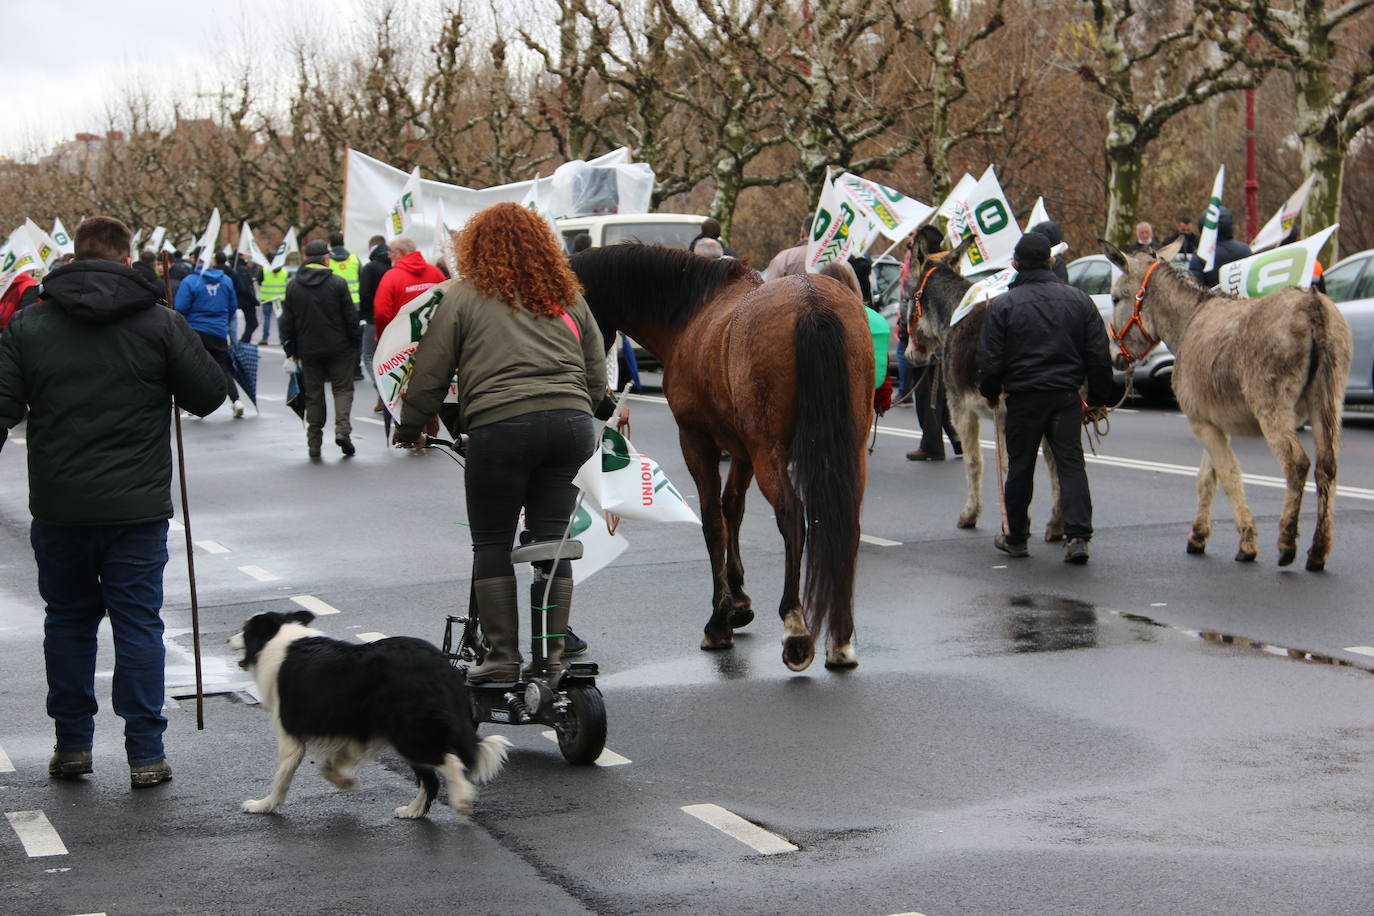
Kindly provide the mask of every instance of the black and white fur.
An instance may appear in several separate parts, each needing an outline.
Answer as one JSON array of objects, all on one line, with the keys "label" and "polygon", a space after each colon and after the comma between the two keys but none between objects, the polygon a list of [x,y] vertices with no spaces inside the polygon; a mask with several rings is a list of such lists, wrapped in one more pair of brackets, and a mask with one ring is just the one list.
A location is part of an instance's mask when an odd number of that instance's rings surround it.
[{"label": "black and white fur", "polygon": [[321,775],[342,790],[357,789],[353,768],[389,745],[413,767],[419,792],[411,803],[394,809],[398,818],[425,817],[438,793],[437,769],[447,781],[449,805],[462,816],[470,813],[475,786],[493,778],[503,766],[511,742],[498,735],[478,741],[464,678],[432,644],[411,637],[393,637],[362,645],[333,639],[308,626],[315,617],[307,611],[256,614],[229,643],[246,654],[241,664],[251,672],[264,706],[271,712],[278,739],[278,764],[270,795],[243,803],[244,812],[273,813],[283,802],[307,750],[321,758]]}]

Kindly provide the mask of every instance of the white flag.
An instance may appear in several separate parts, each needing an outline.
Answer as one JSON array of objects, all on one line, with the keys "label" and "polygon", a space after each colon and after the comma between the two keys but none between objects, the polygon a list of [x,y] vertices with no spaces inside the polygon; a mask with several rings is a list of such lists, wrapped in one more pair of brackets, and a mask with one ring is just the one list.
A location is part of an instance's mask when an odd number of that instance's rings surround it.
[{"label": "white flag", "polygon": [[951,316],[949,325],[952,327],[969,314],[977,303],[989,301],[1007,292],[1017,276],[1016,268],[1008,268],[977,281],[968,289]]},{"label": "white flag", "polygon": [[666,522],[690,522],[700,525],[700,521],[655,460],[639,452],[623,435],[606,426],[602,431],[600,447],[579,470],[573,481],[596,507],[626,519]]},{"label": "white flag", "polygon": [[0,250],[0,275],[10,276],[22,272],[41,272],[43,266],[34,241],[25,223],[13,230]]},{"label": "white flag", "polygon": [[438,219],[436,226],[434,245],[434,250],[431,260],[434,264],[442,260],[448,269],[451,275],[457,275],[456,258],[453,242],[453,230],[448,226],[444,201],[440,198],[438,206]]},{"label": "white flag", "polygon": [[299,254],[299,247],[294,226],[289,228],[282,241],[276,250],[268,268],[274,272],[281,269],[285,264],[287,257],[293,253]]},{"label": "white flag", "polygon": [[393,240],[406,234],[412,222],[411,217],[412,213],[421,212],[420,195],[420,173],[417,165],[410,174],[402,190],[401,196],[393,204],[387,216],[386,233],[388,241]]},{"label": "white flag", "polygon": [[1209,271],[1214,267],[1218,236],[1218,223],[1225,178],[1225,166],[1221,165],[1215,178],[1210,198],[1203,217],[1197,255],[1203,263],[1205,270]]},{"label": "white flag", "polygon": [[237,253],[241,260],[245,257],[265,268],[270,267],[271,262],[265,256],[258,245],[252,232],[250,224],[245,221],[241,223],[238,249]]},{"label": "white flag", "polygon": [[973,240],[960,263],[961,274],[1008,266],[1016,244],[1023,233],[1012,217],[1010,207],[996,175],[994,166],[989,166],[985,172],[962,197],[947,201],[947,224],[946,235],[952,246],[971,236]]},{"label": "white flag", "polygon": [[1245,298],[1256,298],[1289,287],[1309,288],[1312,282],[1315,264],[1323,247],[1333,233],[1338,230],[1340,224],[1335,224],[1304,240],[1223,265],[1218,271],[1218,288],[1227,293]]},{"label": "white flag", "polygon": [[53,239],[31,219],[26,219],[25,226],[32,241],[33,247],[41,263],[44,272],[50,269],[61,255],[60,247],[57,242]]},{"label": "white flag", "polygon": [[62,254],[74,254],[74,243],[69,234],[61,222],[60,218],[54,220],[53,228],[50,234],[53,239],[57,243]]},{"label": "white flag", "polygon": [[200,251],[198,262],[203,268],[208,268],[212,263],[212,256],[219,236],[221,219],[218,209],[214,207],[205,231],[197,242]]},{"label": "white flag", "polygon": [[805,266],[808,273],[817,273],[828,263],[847,260],[855,244],[853,229],[866,234],[868,225],[860,216],[856,208],[837,192],[828,172],[819,200],[808,240]]},{"label": "white flag", "polygon": [[147,244],[147,249],[156,252],[160,252],[163,248],[166,232],[166,228],[160,225],[155,227],[151,235]]},{"label": "white flag", "polygon": [[139,247],[143,232],[142,230],[138,230],[132,237],[130,244],[130,253],[131,259],[137,259],[140,250]]},{"label": "white flag", "polygon": [[[835,185],[848,199],[869,218],[878,233],[893,241],[903,240],[927,221],[934,214],[934,208],[883,185],[846,172],[840,175]],[[861,251],[867,248],[872,239],[866,239],[861,243],[856,241],[855,248]]]},{"label": "white flag", "polygon": [[936,216],[947,218],[952,214],[955,202],[965,199],[977,184],[977,180],[970,173],[965,173],[948,194],[944,201],[937,207]]},{"label": "white flag", "polygon": [[581,558],[572,562],[573,584],[580,583],[607,566],[623,553],[630,546],[622,533],[611,534],[604,513],[581,503],[577,507],[569,533],[570,538],[580,541],[583,547],[583,554]]},{"label": "white flag", "polygon": [[1024,232],[1028,232],[1034,227],[1042,223],[1050,220],[1047,210],[1045,206],[1043,197],[1038,197],[1027,221],[1024,228]]},{"label": "white flag", "polygon": [[1251,243],[1252,252],[1259,252],[1278,245],[1287,237],[1300,216],[1310,192],[1315,176],[1309,176],[1300,187],[1284,204],[1256,235]]}]

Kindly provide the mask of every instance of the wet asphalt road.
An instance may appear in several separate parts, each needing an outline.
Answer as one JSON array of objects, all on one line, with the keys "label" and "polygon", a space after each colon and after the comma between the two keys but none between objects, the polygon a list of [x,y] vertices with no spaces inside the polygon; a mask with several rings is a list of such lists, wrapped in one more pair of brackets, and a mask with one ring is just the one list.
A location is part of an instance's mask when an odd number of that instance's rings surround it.
[{"label": "wet asphalt road", "polygon": [[[52,735],[42,708],[41,617],[28,541],[22,445],[7,445],[0,461],[0,795],[0,911],[6,914],[303,913],[595,913],[608,914],[1359,913],[1368,912],[1374,751],[1372,658],[1351,649],[1374,644],[1369,557],[1374,555],[1374,417],[1346,423],[1335,550],[1326,574],[1274,567],[1280,488],[1247,487],[1262,530],[1259,563],[1237,564],[1228,504],[1220,496],[1211,553],[1191,558],[1182,551],[1192,514],[1198,448],[1178,414],[1160,407],[1116,415],[1100,461],[1090,465],[1098,529],[1088,567],[1066,567],[1055,545],[1033,544],[1030,560],[1010,560],[990,548],[998,504],[989,475],[984,526],[973,532],[953,527],[964,492],[961,461],[917,465],[902,458],[915,443],[911,410],[889,413],[870,462],[857,600],[859,670],[790,674],[780,662],[781,543],[764,500],[752,492],[742,550],[758,617],[724,654],[697,650],[710,592],[704,547],[694,526],[623,523],[630,550],[576,592],[574,622],[600,664],[616,766],[570,768],[537,727],[503,729],[516,746],[505,773],[480,793],[470,822],[437,805],[428,821],[397,822],[390,813],[414,794],[406,769],[389,756],[360,770],[361,791],[345,795],[304,766],[280,815],[239,814],[240,801],[265,794],[276,756],[266,713],[246,700],[225,641],[252,612],[294,608],[290,596],[310,596],[338,610],[317,624],[342,639],[377,633],[441,638],[443,616],[466,598],[467,545],[460,471],[442,455],[388,451],[360,386],[356,459],[307,462],[301,429],[279,400],[261,400],[262,414],[233,422],[226,412],[186,425],[207,686],[206,731],[196,731],[193,701],[174,701],[167,744],[176,780],[145,793],[128,791],[118,720],[108,710],[109,641],[103,645],[95,775],[77,784],[49,784],[44,770]],[[184,696],[192,679],[184,547],[175,531],[167,580],[170,692]],[[690,493],[668,408],[652,398],[635,405],[633,440]],[[798,848],[768,856],[681,810],[717,804]],[[1276,461],[1256,441],[1238,450],[1248,474],[1277,477]],[[263,393],[280,396],[278,379],[264,372]],[[1033,514],[1046,517],[1043,476]]]}]

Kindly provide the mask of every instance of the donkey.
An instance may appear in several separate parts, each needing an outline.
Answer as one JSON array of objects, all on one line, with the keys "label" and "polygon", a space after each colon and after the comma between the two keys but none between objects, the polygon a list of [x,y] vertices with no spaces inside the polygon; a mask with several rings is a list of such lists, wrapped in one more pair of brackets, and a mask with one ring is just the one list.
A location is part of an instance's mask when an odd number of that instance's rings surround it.
[{"label": "donkey", "polygon": [[1305,568],[1314,572],[1324,569],[1332,544],[1332,503],[1337,470],[1344,386],[1352,356],[1352,336],[1348,321],[1325,294],[1293,287],[1250,300],[1204,289],[1189,276],[1168,266],[1182,242],[1167,246],[1154,255],[1128,255],[1104,241],[1106,257],[1123,272],[1113,287],[1114,339],[1127,362],[1142,358],[1157,341],[1164,341],[1174,354],[1173,393],[1204,450],[1197,480],[1198,508],[1187,543],[1188,554],[1203,554],[1211,531],[1211,507],[1219,481],[1230,501],[1240,541],[1236,561],[1249,562],[1257,558],[1256,524],[1244,495],[1240,465],[1230,445],[1230,436],[1263,436],[1284,470],[1287,486],[1277,546],[1280,566],[1292,564],[1297,548],[1298,518],[1310,461],[1294,430],[1306,419],[1312,423],[1316,455],[1317,521]]},{"label": "donkey", "polygon": [[[980,303],[951,328],[950,319],[972,283],[959,274],[956,267],[972,239],[966,239],[948,253],[930,252],[919,237],[914,250],[913,277],[919,277],[908,325],[910,335],[905,357],[914,366],[929,366],[938,360],[943,375],[945,395],[953,422],[964,445],[967,496],[956,525],[961,528],[975,528],[983,509],[982,486],[983,460],[979,444],[980,418],[991,419],[995,425],[1005,421],[1001,410],[995,416],[978,390],[977,347],[988,304]],[[1051,452],[1048,448],[1042,449],[1052,486],[1052,513],[1044,535],[1047,542],[1062,541],[1064,532],[1057,471]],[[1005,455],[999,473],[1005,475]]]}]

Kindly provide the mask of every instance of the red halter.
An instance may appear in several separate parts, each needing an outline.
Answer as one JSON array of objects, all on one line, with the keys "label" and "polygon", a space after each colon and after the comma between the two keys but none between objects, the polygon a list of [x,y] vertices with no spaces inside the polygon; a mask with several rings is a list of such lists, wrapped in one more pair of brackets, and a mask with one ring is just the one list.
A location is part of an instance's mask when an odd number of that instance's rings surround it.
[{"label": "red halter", "polygon": [[940,265],[936,263],[925,271],[917,290],[913,297],[914,307],[908,318],[908,338],[914,338],[916,325],[923,315],[923,295],[927,282]]},{"label": "red halter", "polygon": [[[1112,339],[1117,343],[1120,352],[1128,364],[1143,360],[1160,341],[1157,337],[1152,336],[1145,328],[1141,316],[1142,306],[1148,284],[1154,271],[1162,264],[1163,260],[1156,260],[1149,267],[1136,294],[1133,313],[1119,331],[1109,325]],[[1133,354],[1125,341],[1125,337],[1132,327],[1137,327],[1147,343],[1145,349],[1138,354]]]}]

